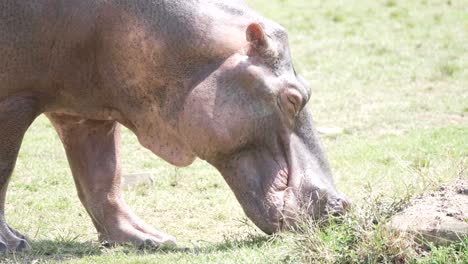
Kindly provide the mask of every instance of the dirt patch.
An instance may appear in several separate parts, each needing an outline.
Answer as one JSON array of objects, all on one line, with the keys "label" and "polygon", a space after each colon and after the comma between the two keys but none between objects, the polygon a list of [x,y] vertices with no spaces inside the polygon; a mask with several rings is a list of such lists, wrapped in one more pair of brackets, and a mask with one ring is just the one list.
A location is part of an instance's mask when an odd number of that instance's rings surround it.
[{"label": "dirt patch", "polygon": [[435,244],[442,245],[464,240],[468,235],[468,179],[460,179],[449,185],[442,185],[437,189],[414,199],[409,207],[393,217],[390,223],[391,227],[403,231],[410,232],[427,241],[434,242]]}]

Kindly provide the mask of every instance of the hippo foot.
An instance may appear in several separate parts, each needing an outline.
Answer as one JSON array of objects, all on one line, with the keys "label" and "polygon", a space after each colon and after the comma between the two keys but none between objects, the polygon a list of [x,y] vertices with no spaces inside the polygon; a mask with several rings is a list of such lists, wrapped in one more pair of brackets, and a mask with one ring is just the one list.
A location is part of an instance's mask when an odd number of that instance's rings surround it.
[{"label": "hippo foot", "polygon": [[176,246],[176,239],[172,236],[156,230],[147,225],[137,218],[122,221],[118,226],[112,229],[107,228],[107,234],[99,233],[99,239],[103,246],[112,246],[120,244],[127,244],[129,243],[141,249],[151,249],[170,248]]},{"label": "hippo foot", "polygon": [[14,229],[8,226],[7,224],[3,223],[1,228],[0,226],[0,253],[11,252],[16,252],[29,251],[31,248],[29,244],[26,239],[26,237]]},{"label": "hippo foot", "polygon": [[153,250],[163,248],[170,248],[176,246],[176,241],[174,237],[165,234],[165,237],[158,236],[158,237],[149,234],[145,234],[140,232],[137,232],[132,234],[120,234],[118,237],[104,236],[101,235],[99,239],[101,241],[101,245],[105,247],[110,247],[123,244],[131,244],[141,249],[148,249]]}]

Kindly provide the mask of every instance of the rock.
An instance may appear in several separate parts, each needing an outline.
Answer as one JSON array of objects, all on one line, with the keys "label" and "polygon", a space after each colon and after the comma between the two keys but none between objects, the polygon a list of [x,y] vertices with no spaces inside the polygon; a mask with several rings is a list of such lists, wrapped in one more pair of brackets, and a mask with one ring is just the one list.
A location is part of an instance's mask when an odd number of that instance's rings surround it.
[{"label": "rock", "polygon": [[344,129],[343,128],[335,127],[318,127],[317,129],[318,133],[327,136],[336,136],[340,135],[344,133]]},{"label": "rock", "polygon": [[130,188],[144,185],[148,186],[152,186],[154,183],[153,179],[153,175],[150,173],[136,173],[132,174],[127,174],[122,176],[121,178],[122,182],[121,183],[121,187],[126,189]]},{"label": "rock", "polygon": [[464,192],[460,192],[460,186],[468,186],[468,179],[458,179],[455,183],[431,192],[413,201],[411,205],[398,214],[393,217],[390,222],[390,226],[397,230],[412,233],[420,240],[432,242],[437,245],[446,245],[451,243],[463,241],[468,235],[468,196]]},{"label": "rock", "polygon": [[460,185],[456,187],[456,189],[457,193],[461,194],[468,195],[468,185]]}]

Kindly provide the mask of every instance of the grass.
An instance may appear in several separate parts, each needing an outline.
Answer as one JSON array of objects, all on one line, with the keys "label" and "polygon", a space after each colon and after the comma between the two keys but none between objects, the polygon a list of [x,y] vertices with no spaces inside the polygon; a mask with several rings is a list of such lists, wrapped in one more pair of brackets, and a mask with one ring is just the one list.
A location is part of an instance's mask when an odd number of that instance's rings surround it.
[{"label": "grass", "polygon": [[359,1],[249,0],[249,4],[261,13],[288,28],[292,51],[297,70],[311,83],[313,94],[309,106],[314,113],[317,126],[343,128],[346,133],[322,138],[340,190],[348,194],[354,203],[354,209],[346,219],[324,225],[306,222],[295,231],[270,237],[259,232],[245,217],[240,207],[219,173],[204,162],[198,161],[186,168],[175,168],[165,163],[140,146],[132,134],[123,131],[123,173],[148,172],[156,174],[154,186],[125,190],[124,196],[134,211],[150,224],[178,238],[179,248],[155,252],[141,251],[123,246],[109,249],[100,247],[92,223],[77,198],[69,168],[59,140],[51,126],[44,117],[40,117],[27,132],[7,196],[6,217],[9,223],[30,237],[33,248],[31,253],[3,255],[0,261],[9,263],[24,262],[114,263],[314,263],[468,263],[468,241],[451,247],[422,246],[414,244],[410,238],[388,231],[386,222],[412,195],[460,176],[467,177],[468,145],[468,0],[444,1],[433,0],[397,1],[363,0]]}]

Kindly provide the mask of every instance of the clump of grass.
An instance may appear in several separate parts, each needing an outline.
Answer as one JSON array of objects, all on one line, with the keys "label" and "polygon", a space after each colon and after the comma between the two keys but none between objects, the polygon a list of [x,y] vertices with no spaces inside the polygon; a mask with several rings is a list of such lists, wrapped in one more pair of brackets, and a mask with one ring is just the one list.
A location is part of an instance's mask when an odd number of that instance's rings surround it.
[{"label": "clump of grass", "polygon": [[339,14],[336,14],[332,17],[332,21],[336,23],[342,22],[344,21],[344,17],[343,16]]},{"label": "clump of grass", "polygon": [[458,66],[452,63],[444,63],[440,65],[439,66],[439,70],[442,75],[442,76],[449,77],[453,77],[460,69]]},{"label": "clump of grass", "polygon": [[400,20],[405,20],[409,18],[409,14],[407,9],[398,9],[391,12],[390,13],[390,18],[395,20],[402,21]]},{"label": "clump of grass", "polygon": [[399,233],[389,228],[387,221],[393,214],[401,209],[402,205],[408,201],[409,196],[402,197],[397,199],[387,199],[381,194],[373,196],[369,194],[364,200],[368,202],[354,208],[348,215],[343,218],[330,217],[322,222],[314,222],[310,220],[306,220],[297,229],[297,238],[295,242],[296,251],[301,253],[301,258],[304,262],[313,263],[378,263],[383,262],[402,263],[407,260],[413,258],[417,254],[415,251],[415,243],[410,235]]},{"label": "clump of grass", "polygon": [[396,6],[396,2],[393,0],[389,0],[385,2],[385,6],[388,7],[392,7]]},{"label": "clump of grass", "polygon": [[431,244],[419,244],[413,235],[392,229],[389,224],[390,218],[406,206],[415,192],[409,189],[406,193],[397,197],[388,197],[381,193],[374,194],[370,191],[366,194],[361,205],[355,206],[346,216],[337,218],[332,216],[320,222],[305,218],[289,238],[293,240],[294,248],[292,253],[288,255],[289,260],[293,256],[301,262],[308,263],[403,263],[423,261],[443,261],[438,263],[460,263],[460,259],[466,261],[467,256],[463,253],[468,248],[466,242],[462,245],[455,245],[451,247],[436,247]]},{"label": "clump of grass", "polygon": [[427,244],[429,250],[424,253],[422,257],[417,263],[468,263],[468,237],[466,237],[462,242],[458,244],[454,244],[446,247],[440,246],[435,246],[434,244],[430,243]]}]

